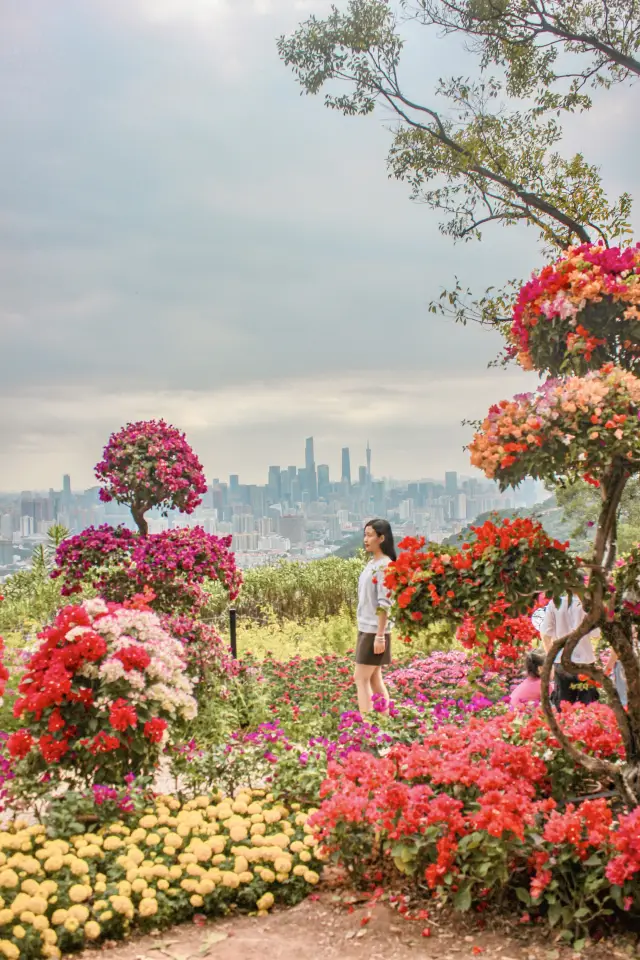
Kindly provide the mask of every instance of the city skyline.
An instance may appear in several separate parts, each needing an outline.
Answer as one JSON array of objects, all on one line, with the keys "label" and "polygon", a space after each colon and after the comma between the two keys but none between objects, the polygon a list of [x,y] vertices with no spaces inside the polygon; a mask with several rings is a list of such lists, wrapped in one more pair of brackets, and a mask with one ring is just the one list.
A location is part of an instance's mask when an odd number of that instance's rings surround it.
[{"label": "city skyline", "polygon": [[[433,471],[419,475],[409,476],[376,473],[372,446],[367,438],[359,456],[360,444],[356,447],[348,446],[341,447],[338,456],[333,458],[315,456],[318,446],[315,437],[311,436],[303,440],[302,451],[288,463],[287,458],[280,458],[281,463],[274,463],[277,457],[273,455],[261,472],[259,468],[253,474],[247,475],[236,469],[232,468],[226,473],[205,470],[208,488],[216,481],[227,483],[234,478],[241,484],[268,487],[272,479],[271,472],[275,466],[281,471],[294,469],[298,471],[307,468],[309,449],[312,455],[311,463],[315,466],[315,491],[317,495],[320,482],[320,471],[328,471],[329,481],[334,484],[345,480],[345,464],[350,469],[349,482],[353,485],[358,484],[363,470],[367,473],[370,482],[372,478],[400,485],[415,482],[446,482],[448,474],[452,472],[458,477],[475,478],[481,482],[485,480],[483,475],[469,465],[467,469]],[[79,493],[100,486],[92,470],[88,482],[78,481],[70,470],[55,478],[53,483],[9,488],[0,487],[0,495],[8,496],[28,492],[44,494],[51,490]]]}]

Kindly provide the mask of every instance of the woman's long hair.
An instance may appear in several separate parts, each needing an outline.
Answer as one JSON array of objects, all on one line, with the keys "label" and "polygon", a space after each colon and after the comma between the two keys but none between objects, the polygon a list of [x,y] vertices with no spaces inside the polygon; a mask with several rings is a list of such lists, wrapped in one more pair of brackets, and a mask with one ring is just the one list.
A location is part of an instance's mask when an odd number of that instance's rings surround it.
[{"label": "woman's long hair", "polygon": [[383,537],[380,546],[382,552],[393,561],[397,559],[392,528],[387,520],[378,518],[367,522],[365,525],[365,531],[368,527],[372,528],[379,537]]}]

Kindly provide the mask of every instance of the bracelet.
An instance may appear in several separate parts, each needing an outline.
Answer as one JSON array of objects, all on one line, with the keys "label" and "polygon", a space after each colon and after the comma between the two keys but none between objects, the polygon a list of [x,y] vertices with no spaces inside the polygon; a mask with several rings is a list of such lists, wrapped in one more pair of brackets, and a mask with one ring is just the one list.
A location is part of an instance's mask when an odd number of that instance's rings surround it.
[{"label": "bracelet", "polygon": [[383,634],[383,635],[376,634],[375,639],[377,641],[379,640],[386,641],[386,635]]}]

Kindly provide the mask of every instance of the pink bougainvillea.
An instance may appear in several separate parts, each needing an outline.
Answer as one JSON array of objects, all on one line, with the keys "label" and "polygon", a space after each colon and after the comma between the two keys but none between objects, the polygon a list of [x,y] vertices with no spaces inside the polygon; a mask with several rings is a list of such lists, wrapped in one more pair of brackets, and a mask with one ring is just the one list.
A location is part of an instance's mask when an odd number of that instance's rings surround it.
[{"label": "pink bougainvillea", "polygon": [[68,596],[81,591],[83,584],[89,584],[110,601],[121,602],[141,593],[145,587],[152,587],[155,596],[150,605],[159,612],[183,612],[197,610],[207,598],[202,586],[206,580],[218,580],[229,592],[231,600],[237,596],[242,581],[231,548],[231,537],[219,538],[205,532],[201,527],[175,529],[141,537],[124,528],[103,525],[97,528],[92,527],[64,541],[57,550],[53,578],[62,578],[62,594]]},{"label": "pink bougainvillea", "polygon": [[142,533],[147,533],[144,513],[154,507],[166,515],[173,508],[190,515],[200,503],[207,488],[202,465],[181,431],[161,420],[132,422],[111,436],[103,452],[103,458],[95,468],[96,477],[104,485],[99,496],[104,503],[114,500],[131,507],[132,513]]}]

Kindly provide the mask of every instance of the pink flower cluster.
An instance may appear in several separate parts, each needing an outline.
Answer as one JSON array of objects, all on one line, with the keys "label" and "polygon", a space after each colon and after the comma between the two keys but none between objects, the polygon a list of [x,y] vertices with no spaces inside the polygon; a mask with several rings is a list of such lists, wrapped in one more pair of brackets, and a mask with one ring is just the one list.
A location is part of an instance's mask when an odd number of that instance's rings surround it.
[{"label": "pink flower cluster", "polygon": [[199,504],[207,488],[202,465],[181,431],[163,421],[151,421],[130,423],[111,436],[104,450],[102,460],[95,468],[96,478],[104,484],[99,496],[105,503],[114,500],[127,505],[136,505],[144,510],[158,506],[165,514],[172,507],[190,515]]},{"label": "pink flower cluster", "polygon": [[124,528],[103,525],[97,528],[92,527],[64,541],[57,550],[53,578],[62,578],[62,594],[67,596],[81,591],[83,583],[88,583],[109,601],[121,602],[142,592],[145,587],[151,587],[156,595],[154,610],[165,611],[198,609],[207,598],[202,585],[207,580],[219,580],[229,592],[231,599],[237,597],[242,581],[236,566],[230,537],[220,538],[207,533],[200,527],[175,529],[141,537]]},{"label": "pink flower cluster", "polygon": [[524,476],[552,477],[559,472],[572,472],[577,476],[597,475],[614,457],[625,458],[632,467],[640,465],[637,441],[638,421],[640,417],[640,379],[624,369],[608,364],[598,371],[592,371],[583,377],[570,377],[563,380],[550,379],[534,393],[521,395],[493,406],[470,445],[471,463],[483,470],[489,478],[496,478],[505,484],[519,482]]},{"label": "pink flower cluster", "polygon": [[[603,303],[613,307],[613,321],[640,320],[640,244],[622,249],[618,247],[607,248],[600,244],[582,244],[568,249],[557,261],[545,267],[521,288],[513,313],[513,319],[509,334],[511,352],[525,369],[546,369],[543,356],[548,347],[551,323],[555,324],[568,352],[582,355],[588,362],[596,349],[607,344],[597,329],[589,330],[578,324],[578,319],[588,305]],[[618,332],[625,348],[633,354],[640,354],[640,345],[628,324]]]}]

